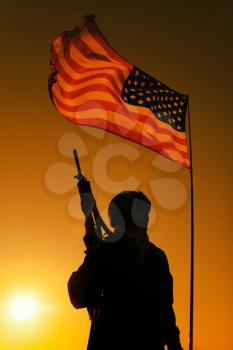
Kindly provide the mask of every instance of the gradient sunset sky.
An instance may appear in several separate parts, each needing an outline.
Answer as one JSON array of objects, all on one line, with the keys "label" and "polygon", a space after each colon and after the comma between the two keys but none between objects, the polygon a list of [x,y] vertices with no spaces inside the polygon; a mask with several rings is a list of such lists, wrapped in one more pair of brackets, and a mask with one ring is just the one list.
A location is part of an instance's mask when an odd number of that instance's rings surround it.
[{"label": "gradient sunset sky", "polygon": [[[59,116],[49,99],[47,88],[48,65],[50,44],[54,36],[68,29],[72,29],[82,15],[94,13],[98,25],[114,49],[121,55],[151,75],[180,92],[189,94],[191,107],[195,206],[195,294],[194,317],[194,350],[233,350],[232,323],[233,303],[232,299],[233,289],[232,267],[233,263],[232,208],[232,160],[233,138],[232,97],[232,14],[233,6],[230,1],[114,1],[51,1],[47,2],[4,0],[0,3],[1,29],[1,169],[1,231],[0,350],[86,350],[90,324],[86,310],[75,310],[70,304],[67,292],[67,281],[71,273],[82,263],[84,255],[83,222],[75,217],[75,205],[80,212],[73,174],[72,146],[79,146],[82,151],[81,163],[86,176],[91,179],[99,210],[104,211],[112,197],[120,187],[116,185],[132,176],[138,180],[138,188],[146,193],[152,200],[154,216],[149,231],[150,239],[167,253],[174,282],[174,306],[184,350],[188,350],[189,312],[190,211],[189,194],[189,173],[187,169],[176,168],[167,161],[163,161],[154,152],[110,134],[100,134],[72,124]],[[9,306],[16,297],[23,294],[31,295],[37,301],[38,311],[32,319],[24,322],[15,321],[9,314]],[[101,162],[95,162],[108,144],[121,151],[108,162],[107,170],[110,180],[108,192],[101,182]],[[180,206],[172,209],[171,197],[166,191],[169,187],[168,179],[178,184],[177,195],[182,197]],[[126,149],[129,155],[136,154],[134,160],[126,159],[122,150]],[[160,180],[161,188],[152,186]]]}]

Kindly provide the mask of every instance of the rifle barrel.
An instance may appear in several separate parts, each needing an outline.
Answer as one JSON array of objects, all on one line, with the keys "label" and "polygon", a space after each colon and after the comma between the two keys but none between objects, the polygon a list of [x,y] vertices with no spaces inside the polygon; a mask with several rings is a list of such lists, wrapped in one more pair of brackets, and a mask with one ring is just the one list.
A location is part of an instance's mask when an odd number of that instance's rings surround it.
[{"label": "rifle barrel", "polygon": [[81,169],[79,161],[78,154],[76,149],[73,149],[73,153],[75,161],[77,167],[78,173],[81,173]]}]

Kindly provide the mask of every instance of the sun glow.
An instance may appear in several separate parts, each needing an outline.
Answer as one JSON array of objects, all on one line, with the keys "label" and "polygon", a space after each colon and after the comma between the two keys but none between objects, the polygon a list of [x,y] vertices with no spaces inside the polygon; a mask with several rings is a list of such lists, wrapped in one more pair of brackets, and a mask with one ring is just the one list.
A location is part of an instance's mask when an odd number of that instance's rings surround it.
[{"label": "sun glow", "polygon": [[11,303],[9,309],[10,313],[16,320],[20,321],[24,321],[32,318],[35,314],[37,310],[37,305],[35,301],[32,297],[28,296],[22,296],[15,298]]}]

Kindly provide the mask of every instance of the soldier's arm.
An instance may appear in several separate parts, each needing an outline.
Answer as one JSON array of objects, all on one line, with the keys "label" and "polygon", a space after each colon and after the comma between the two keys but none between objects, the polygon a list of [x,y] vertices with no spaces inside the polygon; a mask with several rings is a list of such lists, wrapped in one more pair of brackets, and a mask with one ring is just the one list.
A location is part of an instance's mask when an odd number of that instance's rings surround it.
[{"label": "soldier's arm", "polygon": [[87,248],[85,252],[86,255],[84,261],[77,271],[73,272],[70,277],[68,283],[68,291],[71,303],[76,309],[88,307],[92,303],[97,290],[100,283],[100,271],[99,267],[100,253],[100,242],[96,235],[94,231],[93,220],[87,216],[85,222],[86,233],[84,237],[84,241]]},{"label": "soldier's arm", "polygon": [[85,226],[86,232],[83,240],[86,246],[87,250],[85,251],[86,255],[83,264],[79,267],[77,271],[73,272],[68,281],[68,291],[71,303],[76,308],[82,308],[89,307],[93,302],[99,282],[98,256],[100,243],[96,235],[95,229],[95,225],[93,217],[93,208],[96,206],[90,183],[82,174],[79,162],[77,150],[73,150],[74,157],[78,172],[77,178],[78,182],[78,189],[80,194],[81,204],[81,208],[85,216]]},{"label": "soldier's arm", "polygon": [[68,283],[68,291],[71,303],[74,307],[78,309],[87,307],[93,304],[97,291],[100,286],[100,270],[98,267],[98,247],[95,252],[93,249],[92,252],[86,250],[86,256],[82,264],[77,271],[73,272],[70,277]]}]

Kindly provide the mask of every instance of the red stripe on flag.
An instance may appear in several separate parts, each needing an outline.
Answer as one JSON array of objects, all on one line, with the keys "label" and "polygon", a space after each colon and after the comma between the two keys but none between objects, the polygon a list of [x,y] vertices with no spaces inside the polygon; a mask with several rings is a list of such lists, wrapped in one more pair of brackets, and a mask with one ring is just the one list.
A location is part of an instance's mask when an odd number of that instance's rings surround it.
[{"label": "red stripe on flag", "polygon": [[[61,63],[60,62],[58,55],[55,49],[52,46],[52,52],[54,64],[59,73],[63,79],[64,80],[69,84],[71,85],[75,85],[80,82],[81,79],[75,79],[70,76],[64,69]],[[97,74],[109,74],[102,71],[107,70],[115,72],[113,73],[117,73],[116,70],[116,69],[109,67],[105,68],[93,69],[86,69],[86,72],[93,71],[100,71],[103,73],[95,73]],[[125,80],[122,74],[120,79],[119,74],[117,74],[121,83],[122,83],[122,85]],[[93,74],[89,77],[82,78],[85,79],[93,79],[91,78],[96,74]],[[82,73],[78,71],[76,72],[81,75],[83,72]],[[67,61],[65,62],[73,69],[68,63]]]},{"label": "red stripe on flag", "polygon": [[[169,155],[168,157],[169,150],[172,151],[177,152],[182,158],[183,159],[188,161],[187,154],[187,152],[181,151],[176,149],[173,143],[165,142],[159,142],[161,143],[156,142],[153,144],[151,144],[151,140],[148,139],[143,135],[132,130],[128,130],[128,129],[121,126],[121,129],[124,133],[124,138],[126,138],[130,140],[132,140],[140,144],[142,144],[146,147],[164,154],[165,155],[170,159]],[[118,136],[122,136],[120,135],[121,134],[116,132],[116,124],[108,120],[104,120],[99,118],[83,119],[79,118],[77,119],[73,118],[69,119],[69,120],[76,124],[91,126],[104,129]],[[142,139],[144,139],[144,141],[148,140],[148,143],[144,142],[144,144]]]},{"label": "red stripe on flag", "polygon": [[[87,59],[90,63],[97,62],[103,63],[106,62],[107,64],[111,64],[115,66],[120,69],[121,69],[122,73],[126,71],[130,71],[133,67],[133,64],[129,65],[129,63],[126,67],[122,62],[115,61],[117,60],[112,61],[108,54],[104,54],[105,50],[100,44],[101,48],[103,48],[104,52],[97,52],[93,50],[90,46],[79,37],[78,40],[73,40],[72,43],[73,47],[80,52],[83,57]],[[95,40],[91,35],[90,33],[90,35],[92,40]]]},{"label": "red stripe on flag", "polygon": [[[102,92],[106,92],[110,94],[120,105],[123,102],[120,96],[113,91],[107,86],[103,84],[91,84],[91,82],[88,86],[81,88],[78,90],[76,90],[75,94],[73,94],[72,98],[76,98],[88,92],[93,92],[97,91]],[[66,98],[71,98],[68,96],[66,96],[66,93],[63,89],[63,92],[61,91],[62,96],[63,96]],[[64,94],[62,93],[64,92]],[[69,92],[68,94],[70,94]]]},{"label": "red stripe on flag", "polygon": [[[69,99],[75,98],[79,96],[84,92],[89,91],[98,91],[111,91],[111,90],[108,85],[105,85],[101,83],[92,83],[93,78],[89,79],[87,79],[87,81],[90,80],[88,86],[81,88],[77,88],[76,90],[72,91],[67,91],[62,88],[60,88],[61,92],[61,95],[65,97],[66,98],[71,98]],[[108,77],[108,81],[110,81],[113,86],[113,88],[114,90],[115,88],[117,97],[120,103],[122,103],[122,99],[118,97],[121,96],[121,92],[117,85],[112,77],[113,76],[109,76],[113,79],[109,79]],[[106,88],[108,88],[108,90],[102,90],[97,88],[100,87],[103,86]],[[103,76],[104,75],[101,75],[101,79]]]},{"label": "red stripe on flag", "polygon": [[[88,68],[83,66],[74,60],[70,55],[70,51],[68,51],[67,54],[64,55],[63,58],[70,67],[76,72],[80,74],[88,72],[97,72],[95,71],[110,69],[117,73],[119,78],[121,82],[125,82],[125,78],[120,68],[116,67],[115,68],[113,64],[112,67],[104,67]],[[54,49],[55,51],[55,48]]]},{"label": "red stripe on flag", "polygon": [[[82,112],[80,111],[85,111],[94,108],[99,108],[101,107],[112,112],[116,112],[125,116],[132,120],[138,120],[141,122],[146,123],[150,125],[154,128],[155,132],[172,137],[174,141],[182,145],[186,145],[186,140],[184,139],[179,138],[170,131],[167,129],[159,127],[156,123],[156,119],[154,120],[154,124],[148,117],[132,112],[129,111],[122,107],[120,109],[118,104],[113,103],[109,101],[101,100],[95,100],[89,101],[80,105],[72,106],[65,104],[55,95],[56,101],[58,105],[59,106],[66,111],[76,113],[77,111]],[[150,121],[153,123],[148,123],[148,121]]]}]

